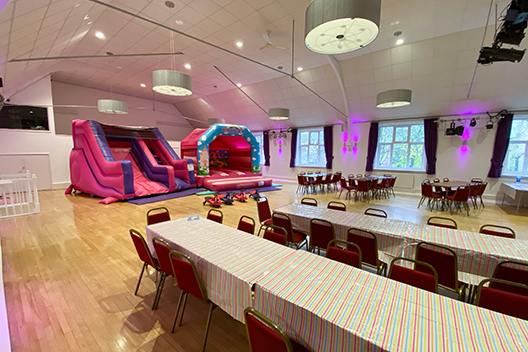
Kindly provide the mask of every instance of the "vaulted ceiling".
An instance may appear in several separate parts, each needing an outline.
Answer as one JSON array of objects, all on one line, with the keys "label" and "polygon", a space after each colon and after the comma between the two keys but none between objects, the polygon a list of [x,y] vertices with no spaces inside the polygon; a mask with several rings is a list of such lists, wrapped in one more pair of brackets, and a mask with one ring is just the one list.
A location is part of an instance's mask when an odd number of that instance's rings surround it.
[{"label": "vaulted ceiling", "polygon": [[[504,108],[517,109],[526,108],[528,85],[527,59],[518,64],[500,63],[485,67],[479,66],[469,99],[468,94],[490,7],[489,0],[382,0],[380,35],[371,45],[352,53],[336,55],[343,77],[344,95],[327,56],[310,52],[304,45],[304,16],[309,0],[173,0],[174,8],[165,7],[165,0],[102,0],[106,3],[132,13],[127,14],[87,0],[10,0],[0,14],[0,73],[4,80],[4,95],[8,97],[50,72],[54,80],[91,87],[174,104],[186,116],[205,121],[209,117],[223,117],[227,122],[245,124],[254,130],[279,126],[217,70],[216,66],[265,110],[272,107],[285,107],[291,110],[292,119],[281,125],[300,127],[342,122],[344,112],[352,121],[476,112]],[[189,97],[170,97],[151,92],[151,75],[153,70],[173,68],[193,77],[193,94]],[[396,109],[375,109],[376,93],[392,88],[407,88],[413,91],[412,106]],[[7,62],[12,59],[74,55],[97,55],[172,52],[183,52],[171,58],[166,56],[86,58],[22,62]],[[229,53],[135,17],[134,14],[201,39],[233,52]],[[269,48],[258,50],[266,43],[262,34],[269,30],[272,43],[288,50]],[[495,7],[492,7],[492,16],[485,40],[487,46],[492,42]],[[290,77],[293,68],[296,77],[328,102],[322,100]],[[295,19],[295,56],[292,68],[292,24]],[[235,55],[235,53],[277,69],[272,70]],[[396,45],[395,31],[401,31],[404,44]],[[509,1],[494,1],[500,12]],[[94,35],[99,31],[106,35],[102,40]],[[244,42],[241,48],[236,47],[236,41]]]}]

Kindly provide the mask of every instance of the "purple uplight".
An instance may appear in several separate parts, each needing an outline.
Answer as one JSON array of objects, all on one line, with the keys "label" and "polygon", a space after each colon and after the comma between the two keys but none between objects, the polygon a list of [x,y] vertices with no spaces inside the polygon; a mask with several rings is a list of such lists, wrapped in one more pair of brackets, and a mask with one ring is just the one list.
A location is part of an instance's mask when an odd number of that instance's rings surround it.
[{"label": "purple uplight", "polygon": [[345,132],[342,132],[343,139],[343,143],[346,143],[348,140],[348,131],[343,131]]},{"label": "purple uplight", "polygon": [[359,137],[356,135],[354,138],[354,143],[357,143],[359,141]]},{"label": "purple uplight", "polygon": [[357,153],[358,149],[358,147],[356,146],[353,147],[353,152],[356,153]]},{"label": "purple uplight", "polygon": [[347,152],[347,147],[345,146],[343,146],[342,150],[342,154],[346,154]]},{"label": "purple uplight", "polygon": [[465,128],[463,133],[461,137],[463,141],[464,140],[466,141],[469,140],[471,137],[471,132],[469,128]]},{"label": "purple uplight", "polygon": [[469,147],[467,145],[463,145],[460,147],[460,151],[463,153],[466,153],[468,151]]}]

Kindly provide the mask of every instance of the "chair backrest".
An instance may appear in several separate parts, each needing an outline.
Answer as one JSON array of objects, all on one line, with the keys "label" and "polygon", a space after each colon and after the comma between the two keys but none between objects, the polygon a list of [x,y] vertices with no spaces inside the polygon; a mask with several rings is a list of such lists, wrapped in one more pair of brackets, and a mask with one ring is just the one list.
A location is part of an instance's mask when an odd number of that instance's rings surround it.
[{"label": "chair backrest", "polygon": [[[388,278],[422,289],[436,293],[438,292],[438,277],[435,269],[429,264],[406,258],[401,257],[397,257],[391,260]],[[427,268],[427,271],[419,271],[394,264],[398,261],[404,261],[413,262],[417,266],[419,265]]]},{"label": "chair backrest", "polygon": [[285,228],[279,226],[273,225],[265,225],[263,238],[270,241],[283,245],[287,245],[287,232]]},{"label": "chair backrest", "polygon": [[372,181],[371,179],[369,186],[369,190],[372,190],[377,188],[378,186],[378,179],[373,179]]},{"label": "chair backrest", "polygon": [[255,221],[253,218],[244,215],[240,217],[237,229],[251,234],[254,234],[255,226]]},{"label": "chair backrest", "polygon": [[301,199],[301,204],[313,206],[317,207],[318,203],[316,199],[308,197],[305,197]]},{"label": "chair backrest", "polygon": [[210,209],[207,215],[207,219],[217,222],[221,224],[223,223],[223,214],[220,210],[214,209]]},{"label": "chair backrest", "polygon": [[[432,243],[422,241],[417,244],[416,251],[415,260],[426,263],[435,268],[438,275],[438,282],[439,284],[457,291],[459,286],[458,277],[458,259],[456,254],[454,251],[447,247]],[[417,263],[415,270],[423,272],[429,272],[429,268]]]},{"label": "chair backrest", "polygon": [[389,185],[389,189],[390,188],[394,187],[397,177],[395,176],[393,177],[391,177]]},{"label": "chair backrest", "polygon": [[342,173],[340,172],[336,172],[332,177],[331,183],[335,183],[339,182],[340,178],[341,180]]},{"label": "chair backrest", "polygon": [[327,174],[324,180],[324,183],[327,184],[332,182],[332,179],[333,175],[331,174]]},{"label": "chair backrest", "polygon": [[348,174],[348,178],[350,179],[351,178],[355,178],[355,175],[353,174]]},{"label": "chair backrest", "polygon": [[[522,284],[528,285],[528,263],[518,261],[508,260],[499,263],[495,268],[493,273],[492,278],[497,279],[505,280]],[[501,290],[524,295],[528,296],[528,290],[511,286],[503,285],[500,283],[491,283],[490,287]]]},{"label": "chair backrest", "polygon": [[144,238],[141,233],[134,229],[130,229],[129,232],[132,239],[138,255],[141,260],[145,263],[155,268],[159,268],[158,267],[153,258],[151,254],[147,244]]},{"label": "chair backrest", "polygon": [[434,178],[433,181],[433,183],[440,183],[440,179],[438,178]]},{"label": "chair backrest", "polygon": [[453,200],[453,201],[462,202],[467,202],[469,197],[470,192],[470,188],[467,186],[460,186],[462,187],[458,187],[454,195]]},{"label": "chair backrest", "polygon": [[388,177],[392,177],[392,175],[390,174],[385,174],[382,176]]},{"label": "chair backrest", "polygon": [[430,180],[429,179],[425,179],[421,182],[424,183],[430,183]]},{"label": "chair backrest", "polygon": [[171,264],[170,253],[172,249],[169,243],[163,239],[156,237],[155,236],[152,240],[158,261],[160,270],[167,274],[172,276],[174,275]]},{"label": "chair backrest", "polygon": [[[528,291],[528,286],[521,284],[498,279],[484,279],[479,285],[477,289],[477,295],[475,303],[477,306],[526,320],[528,320],[528,296],[518,294],[510,292],[512,289],[505,291],[494,288],[499,284],[503,286],[507,286],[514,287],[521,290]],[[485,283],[489,283],[490,287],[485,287]]]},{"label": "chair backrest", "polygon": [[374,216],[378,217],[387,218],[387,214],[384,210],[373,208],[367,208],[364,213],[365,215]]},{"label": "chair backrest", "polygon": [[356,177],[359,178],[363,177],[363,175],[361,174],[357,174]]},{"label": "chair backrest", "polygon": [[433,189],[431,184],[426,182],[424,182],[421,184],[422,196],[431,198],[434,196]]},{"label": "chair backrest", "polygon": [[272,221],[273,225],[281,227],[285,229],[286,231],[287,236],[286,237],[288,242],[294,242],[292,225],[290,217],[287,215],[282,213],[278,213],[274,212],[272,215]]},{"label": "chair backrest", "polygon": [[481,188],[479,190],[478,195],[481,196],[483,195],[488,184],[488,182],[483,182]]},{"label": "chair backrest", "polygon": [[[361,269],[362,259],[362,255],[360,247],[356,244],[351,242],[334,239],[335,240],[330,241],[326,250],[326,258],[328,258]],[[346,248],[354,248],[354,250],[349,250]],[[339,243],[341,245],[338,248]]]},{"label": "chair backrest", "polygon": [[150,225],[166,221],[170,221],[171,220],[170,216],[169,211],[166,207],[159,207],[148,210],[147,215],[147,224]]},{"label": "chair backrest", "polygon": [[298,184],[303,185],[305,185],[305,179],[303,175],[302,174],[298,174],[297,176]]},{"label": "chair backrest", "polygon": [[368,192],[369,190],[369,184],[368,180],[358,180],[357,183],[357,191],[360,192]]},{"label": "chair backrest", "polygon": [[344,203],[335,201],[330,201],[327,206],[328,210],[329,209],[337,210],[346,211],[346,206]]},{"label": "chair backrest", "polygon": [[[370,232],[361,229],[355,228],[351,228],[348,230],[347,241],[354,243],[360,247],[362,255],[362,262],[378,267],[380,265],[378,257],[378,252],[377,239],[375,235]],[[354,251],[354,247],[348,248],[346,249]]]},{"label": "chair backrest", "polygon": [[445,177],[444,179],[443,177],[443,182],[449,182],[450,181],[449,178]]},{"label": "chair backrest", "polygon": [[[427,222],[427,226],[428,225],[453,229],[457,229],[458,228],[457,224],[453,219],[442,217],[433,216],[433,217],[428,218]],[[447,222],[448,222],[448,224],[436,221],[439,220]]]},{"label": "chair backrest", "polygon": [[194,262],[188,255],[174,250],[172,250],[169,255],[173,271],[180,289],[202,300],[207,301],[207,294],[199,275]]},{"label": "chair backrest", "polygon": [[323,178],[323,177],[324,176],[320,175],[316,177],[315,184],[319,185],[322,184]]},{"label": "chair backrest", "polygon": [[473,197],[478,195],[479,192],[482,185],[479,183],[475,183],[477,184],[473,184],[469,185],[470,190],[469,195],[469,197]]},{"label": "chair backrest", "polygon": [[335,239],[335,232],[334,227],[332,223],[328,221],[320,219],[310,219],[310,248],[315,247],[326,249],[328,246],[329,242]]},{"label": "chair backrest", "polygon": [[480,227],[479,233],[496,236],[504,237],[509,238],[513,238],[513,240],[516,236],[514,230],[510,228],[505,226],[489,224],[486,224]]},{"label": "chair backrest", "polygon": [[277,352],[293,352],[293,348],[290,339],[282,329],[275,323],[253,308],[249,307],[244,310],[246,329],[251,352],[266,352],[270,351]]},{"label": "chair backrest", "polygon": [[261,223],[267,220],[271,219],[272,215],[271,212],[267,198],[259,198],[257,201],[257,206],[259,221]]},{"label": "chair backrest", "polygon": [[347,189],[348,187],[347,180],[343,178],[340,179],[340,184],[342,189]]},{"label": "chair backrest", "polygon": [[473,183],[481,183],[484,181],[480,178],[472,178],[471,181]]}]

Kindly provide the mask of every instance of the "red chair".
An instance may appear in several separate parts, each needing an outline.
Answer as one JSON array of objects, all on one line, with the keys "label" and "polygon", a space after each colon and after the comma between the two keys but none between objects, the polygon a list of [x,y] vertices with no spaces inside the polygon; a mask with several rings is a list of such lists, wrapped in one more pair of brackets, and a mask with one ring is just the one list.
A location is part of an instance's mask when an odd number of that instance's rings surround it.
[{"label": "red chair", "polygon": [[258,215],[260,226],[257,235],[260,235],[261,230],[264,225],[269,225],[273,224],[272,221],[272,216],[271,211],[269,205],[268,199],[264,197],[261,198],[257,200],[257,205]]},{"label": "red chair", "polygon": [[[506,260],[499,263],[495,268],[492,277],[494,279],[506,280],[509,281],[525,285],[528,285],[528,263],[517,261],[510,260]],[[515,287],[503,285],[499,283],[491,283],[490,287],[501,290],[523,295],[528,296],[528,290],[522,289]]]},{"label": "red chair", "polygon": [[136,296],[142,279],[145,269],[149,266],[153,267],[156,271],[156,275],[159,270],[159,264],[156,258],[153,257],[151,253],[143,236],[137,231],[133,229],[130,229],[129,232],[132,239],[138,255],[140,259],[144,263],[142,268],[136,288],[134,293]]},{"label": "red chair", "polygon": [[462,211],[462,205],[467,212],[468,217],[470,209],[468,203],[469,196],[470,192],[470,188],[466,186],[467,187],[458,187],[454,195],[447,195],[445,198],[449,205],[451,209],[451,214],[456,206],[456,209]]},{"label": "red chair", "polygon": [[303,245],[307,245],[306,235],[299,231],[293,229],[290,217],[288,215],[274,212],[272,216],[273,225],[279,226],[285,229],[287,233],[287,244],[291,243],[295,245],[297,250],[303,246]]},{"label": "red chair", "polygon": [[347,192],[345,196],[345,200],[349,197],[351,192],[354,190],[355,190],[355,186],[351,186],[348,184],[347,183],[346,179],[342,178],[341,177],[340,183],[341,181],[341,191],[339,197],[339,199],[341,195],[344,190],[348,191]]},{"label": "red chair", "polygon": [[[376,236],[372,233],[358,228],[351,228],[348,230],[347,241],[354,243],[360,247],[362,255],[362,263],[376,268],[378,274],[386,273],[387,264],[379,260],[377,240]],[[352,248],[347,248],[350,250],[355,250]]]},{"label": "red chair", "polygon": [[255,226],[255,220],[252,218],[244,215],[240,217],[237,229],[248,233],[253,235],[254,234]]},{"label": "red chair", "polygon": [[[430,217],[427,221],[427,225],[430,225],[438,227],[448,228],[453,229],[457,229],[457,223],[452,219],[443,217],[439,217],[433,216],[434,217]],[[444,222],[439,222],[436,220],[440,220]],[[444,223],[448,221],[448,224]]]},{"label": "red chair", "polygon": [[394,188],[397,177],[395,176],[393,177],[391,177],[389,185],[389,190],[395,198]]},{"label": "red chair", "polygon": [[[500,313],[505,314],[522,319],[528,320],[528,296],[512,293],[513,289],[518,290],[528,291],[528,286],[521,284],[504,280],[496,279],[484,279],[479,285],[477,289],[477,296],[475,304],[480,307],[495,311]],[[499,284],[503,286],[508,286],[512,289],[506,290],[501,290],[494,288]],[[485,287],[485,283],[489,283],[490,287]]]},{"label": "red chair", "polygon": [[152,240],[158,261],[161,274],[153,304],[152,310],[158,309],[159,302],[164,285],[165,279],[169,276],[174,276],[174,271],[173,273],[170,257],[170,253],[172,249],[169,243],[163,239],[156,237],[155,236]]},{"label": "red chair", "polygon": [[389,198],[390,196],[390,188],[391,178],[383,178],[380,184],[380,188],[379,190],[381,196],[382,194],[385,198]]},{"label": "red chair", "polygon": [[283,245],[287,246],[287,231],[283,227],[272,225],[264,225],[264,233],[263,238],[270,241]]},{"label": "red chair", "polygon": [[440,179],[438,178],[434,178],[433,181],[433,183],[440,183]]},{"label": "red chair", "polygon": [[333,175],[331,183],[334,187],[334,190],[337,191],[337,186],[339,183],[342,176],[342,172],[338,171]]},{"label": "red chair", "polygon": [[313,206],[317,207],[318,205],[318,204],[317,200],[313,198],[306,197],[301,199],[301,204]]},{"label": "red chair", "polygon": [[469,198],[473,203],[475,209],[478,209],[478,205],[477,200],[479,192],[482,186],[483,185],[479,183],[475,183],[475,184],[468,185],[470,189]]},{"label": "red chair", "polygon": [[387,214],[384,210],[372,208],[367,208],[364,213],[364,215],[374,216],[376,217],[387,218]]},{"label": "red chair", "polygon": [[219,210],[214,209],[210,209],[207,215],[207,219],[214,221],[221,224],[223,223],[223,213]]},{"label": "red chair", "polygon": [[342,211],[346,211],[346,205],[343,203],[335,201],[332,201],[328,203],[327,208],[328,209],[338,210]]},{"label": "red chair", "polygon": [[366,199],[368,200],[366,201],[370,201],[370,194],[369,181],[367,180],[358,180],[357,183],[356,193],[356,197],[357,197],[361,196],[363,200]]},{"label": "red chair", "polygon": [[[357,244],[351,242],[334,239],[335,240],[330,241],[326,250],[326,258],[334,260],[357,268],[361,269],[362,263],[362,257],[361,250]],[[349,250],[346,248],[351,248],[352,246],[355,250]],[[339,243],[341,245],[338,248]]]},{"label": "red chair", "polygon": [[443,177],[443,182],[449,182],[450,181],[449,178],[445,177],[444,179]]},{"label": "red chair", "polygon": [[188,294],[189,294],[209,304],[209,312],[205,330],[205,334],[202,351],[205,351],[206,343],[213,310],[216,308],[216,304],[209,300],[204,286],[199,276],[194,262],[189,256],[183,253],[174,250],[170,252],[170,262],[179,287],[181,291],[175,318],[172,329],[173,334],[181,307],[181,314],[180,321],[178,326],[181,326]]},{"label": "red chair", "polygon": [[333,174],[327,174],[324,180],[323,181],[323,190],[325,185],[328,192],[329,190],[330,192],[330,187],[332,182]]},{"label": "red chair", "polygon": [[147,213],[147,224],[150,225],[171,220],[170,216],[169,211],[166,207],[158,207],[156,208],[150,209]]},{"label": "red chair", "polygon": [[299,191],[300,190],[304,192],[307,191],[308,184],[305,182],[305,178],[302,174],[298,174],[297,176],[298,186],[296,192],[297,194]]},{"label": "red chair", "polygon": [[424,182],[421,184],[422,196],[422,197],[419,203],[418,208],[422,205],[426,198],[428,201],[427,206],[430,206],[432,210],[432,207],[436,204],[438,208],[437,204],[439,200],[443,199],[443,196],[439,194],[433,192],[433,188],[431,184],[429,183]]},{"label": "red chair", "polygon": [[[390,279],[416,287],[430,292],[437,293],[438,291],[438,277],[435,269],[430,265],[426,263],[402,257],[396,257],[391,262],[388,277]],[[420,266],[427,268],[428,272],[414,270],[403,266],[396,265],[395,262],[400,260],[414,263],[415,267]]]},{"label": "red chair", "polygon": [[309,350],[295,341],[290,339],[280,327],[261,313],[251,307],[248,307],[244,310],[246,329],[251,352],[309,352]]},{"label": "red chair", "polygon": [[483,195],[488,184],[488,182],[483,182],[481,188],[480,187],[479,191],[477,195],[477,198],[479,198],[481,203],[482,207],[485,208],[485,206],[483,202],[482,195]]},{"label": "red chair", "polygon": [[362,174],[358,174],[357,173],[356,178],[361,178],[364,176]]},{"label": "red chair", "polygon": [[319,219],[310,219],[310,236],[309,251],[316,253],[315,252],[316,247],[320,255],[320,249],[326,249],[331,241],[335,239],[335,232],[333,224],[328,221]]},{"label": "red chair", "polygon": [[484,234],[502,237],[511,238],[515,239],[516,236],[514,230],[508,227],[504,226],[488,224],[485,224],[480,228],[479,233]]},{"label": "red chair", "polygon": [[484,181],[480,178],[472,178],[470,182],[473,183],[481,183]]},{"label": "red chair", "polygon": [[[438,275],[438,283],[444,288],[458,294],[459,300],[464,300],[467,284],[458,281],[458,259],[456,253],[448,247],[433,243],[422,241],[417,244],[415,259],[418,261],[427,263],[433,267],[434,267]],[[429,269],[425,266],[419,264],[415,266],[415,270],[428,273]]]}]

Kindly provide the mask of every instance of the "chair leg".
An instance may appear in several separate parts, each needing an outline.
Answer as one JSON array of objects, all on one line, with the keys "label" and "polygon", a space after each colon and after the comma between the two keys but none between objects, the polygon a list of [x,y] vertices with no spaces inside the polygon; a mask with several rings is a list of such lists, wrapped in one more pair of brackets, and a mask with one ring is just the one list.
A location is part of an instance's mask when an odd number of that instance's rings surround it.
[{"label": "chair leg", "polygon": [[172,329],[171,333],[174,333],[175,328],[176,324],[179,314],[181,304],[183,296],[186,293],[182,290],[180,293],[180,295],[177,308],[176,314],[172,328]]},{"label": "chair leg", "polygon": [[181,326],[184,314],[184,312],[185,308],[188,295],[185,291],[185,294],[183,298],[182,312],[181,313],[179,324],[178,326]]},{"label": "chair leg", "polygon": [[210,325],[212,314],[213,310],[217,307],[216,306],[213,302],[210,302],[210,305],[208,317],[205,330],[204,343],[203,342],[202,352],[206,351],[205,350],[208,334],[208,332]]},{"label": "chair leg", "polygon": [[142,267],[142,268],[139,278],[134,295],[137,295],[138,290],[141,282],[144,271],[147,266],[147,263],[143,263],[145,264]]},{"label": "chair leg", "polygon": [[160,278],[160,282],[159,280],[158,286],[153,304],[152,309],[152,310],[156,310],[158,307],[159,302],[163,288],[164,284],[167,274],[163,272],[162,271]]}]

